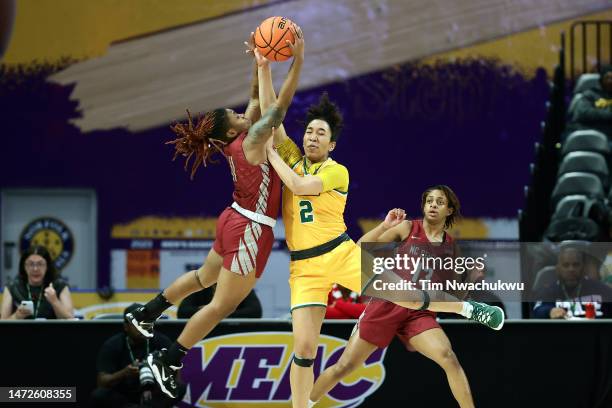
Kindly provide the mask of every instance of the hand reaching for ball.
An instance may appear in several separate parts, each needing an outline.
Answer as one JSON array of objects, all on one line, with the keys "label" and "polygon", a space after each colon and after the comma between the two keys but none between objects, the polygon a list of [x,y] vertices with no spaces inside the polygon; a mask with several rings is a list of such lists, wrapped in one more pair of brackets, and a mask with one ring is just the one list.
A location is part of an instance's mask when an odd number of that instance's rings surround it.
[{"label": "hand reaching for ball", "polygon": [[256,62],[259,67],[263,67],[269,64],[270,60],[263,57],[255,45],[254,32],[250,32],[249,40],[244,42],[244,43],[247,48],[245,52],[252,55],[254,57]]},{"label": "hand reaching for ball", "polygon": [[296,24],[292,23],[289,28],[294,36],[294,41],[292,44],[290,40],[286,40],[287,45],[290,47],[292,54],[295,58],[299,58],[303,60],[304,56],[304,38],[303,33],[300,27]]}]

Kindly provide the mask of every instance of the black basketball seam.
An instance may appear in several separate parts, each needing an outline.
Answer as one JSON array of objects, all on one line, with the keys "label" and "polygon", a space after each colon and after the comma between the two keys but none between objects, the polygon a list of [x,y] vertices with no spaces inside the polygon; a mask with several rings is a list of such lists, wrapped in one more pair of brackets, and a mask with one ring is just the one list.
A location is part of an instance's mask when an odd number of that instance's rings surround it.
[{"label": "black basketball seam", "polygon": [[256,31],[256,35],[258,32],[259,34],[265,45],[266,46],[262,46],[258,44],[257,39],[257,35],[255,41],[255,45],[261,48],[265,48],[270,46],[270,43],[266,41],[261,30],[259,26]]},{"label": "black basketball seam", "polygon": [[275,48],[282,40],[285,36],[288,33],[286,32],[290,32],[290,30],[288,29],[284,31],[282,36],[281,37],[272,47],[273,48]]},{"label": "black basketball seam", "polygon": [[[290,30],[288,29],[284,31],[283,34],[279,40],[275,43],[273,48],[272,48],[275,52],[275,60],[278,61],[277,57],[277,53],[278,55],[280,49],[282,49],[286,47],[288,47],[288,45],[286,45],[278,50],[275,48],[277,44],[279,44],[285,36]],[[285,54],[280,54],[283,55]]]},{"label": "black basketball seam", "polygon": [[279,52],[287,48],[291,48],[287,45],[283,47],[275,50],[277,51],[278,52]]},{"label": "black basketball seam", "polygon": [[277,17],[274,17],[272,21],[270,33],[270,38],[268,42],[270,45],[271,47],[271,42],[274,37],[275,26],[275,22]]},{"label": "black basketball seam", "polygon": [[275,61],[282,61],[278,59],[278,55],[280,55],[288,58],[291,57],[291,54],[285,54],[281,52],[279,51],[281,50],[274,50],[275,52],[275,56],[274,54]]},{"label": "black basketball seam", "polygon": [[284,54],[286,53],[280,52],[287,48],[290,48],[289,45],[285,45],[279,49],[274,49],[276,53],[275,55],[275,59],[276,59],[278,54],[279,54],[285,57],[289,57],[288,58],[292,56],[292,54],[291,50],[289,50],[289,54]]}]

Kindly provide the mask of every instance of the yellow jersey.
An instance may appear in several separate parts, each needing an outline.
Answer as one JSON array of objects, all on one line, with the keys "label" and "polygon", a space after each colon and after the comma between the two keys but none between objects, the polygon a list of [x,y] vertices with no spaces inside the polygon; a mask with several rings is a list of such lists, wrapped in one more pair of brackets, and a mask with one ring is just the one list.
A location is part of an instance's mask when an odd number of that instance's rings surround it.
[{"label": "yellow jersey", "polygon": [[344,220],[344,212],[347,199],[349,180],[348,170],[342,165],[329,158],[325,162],[311,164],[301,152],[299,147],[290,138],[276,148],[283,160],[300,176],[308,174],[320,177],[323,183],[323,191],[318,195],[295,195],[287,188],[283,187],[282,215],[285,227],[287,245],[290,251],[297,251],[312,248],[330,241],[336,238],[346,231],[346,226]]}]

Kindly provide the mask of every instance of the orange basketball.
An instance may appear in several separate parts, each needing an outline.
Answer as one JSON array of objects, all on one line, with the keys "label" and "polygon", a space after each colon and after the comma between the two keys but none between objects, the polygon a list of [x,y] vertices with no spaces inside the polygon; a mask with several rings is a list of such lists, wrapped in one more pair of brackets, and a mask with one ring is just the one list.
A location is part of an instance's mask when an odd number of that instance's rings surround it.
[{"label": "orange basketball", "polygon": [[285,17],[275,16],[268,18],[261,23],[255,32],[255,45],[261,55],[272,61],[285,61],[293,55],[290,46],[285,42],[288,40],[294,44],[295,38],[289,27],[294,23]]}]

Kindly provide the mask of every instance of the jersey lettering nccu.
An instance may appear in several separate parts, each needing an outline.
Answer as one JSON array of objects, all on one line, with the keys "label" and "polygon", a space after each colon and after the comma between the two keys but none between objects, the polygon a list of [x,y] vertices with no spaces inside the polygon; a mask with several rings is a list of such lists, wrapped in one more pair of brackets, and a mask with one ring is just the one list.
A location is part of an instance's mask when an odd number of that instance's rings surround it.
[{"label": "jersey lettering nccu", "polygon": [[[454,240],[450,235],[444,232],[444,239],[442,243],[430,242],[426,234],[421,219],[411,221],[412,224],[410,233],[397,249],[398,254],[402,255],[406,254],[411,261],[411,265],[416,265],[416,270],[410,270],[410,276],[405,278],[410,280],[415,283],[419,281],[443,282],[456,279],[455,273],[453,268],[448,268],[456,255]],[[407,275],[405,270],[401,275]]]}]

